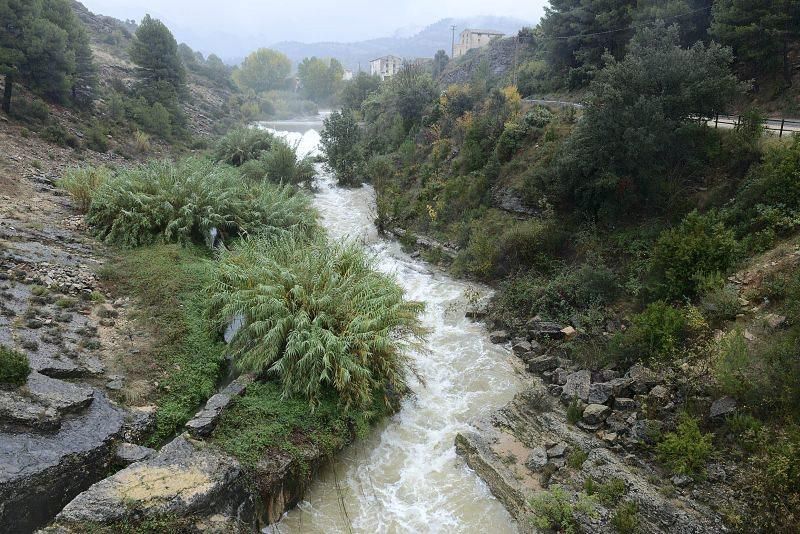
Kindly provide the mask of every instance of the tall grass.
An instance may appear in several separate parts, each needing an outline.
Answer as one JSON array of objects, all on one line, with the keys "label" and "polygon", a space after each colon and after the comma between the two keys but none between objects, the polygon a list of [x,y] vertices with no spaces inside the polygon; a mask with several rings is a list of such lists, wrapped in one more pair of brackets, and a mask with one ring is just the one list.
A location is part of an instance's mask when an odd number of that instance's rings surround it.
[{"label": "tall grass", "polygon": [[66,190],[76,203],[78,209],[83,213],[87,212],[91,204],[93,194],[102,184],[106,182],[111,175],[111,170],[104,166],[96,167],[77,167],[68,169],[63,177],[58,181],[58,185]]},{"label": "tall grass", "polygon": [[389,277],[375,271],[371,261],[360,247],[350,244],[330,244],[322,238],[310,241],[294,233],[280,236],[247,239],[221,257],[210,292],[212,318],[220,329],[234,316],[244,316],[244,325],[232,340],[231,347],[238,366],[243,370],[277,375],[281,380],[284,397],[299,396],[307,398],[314,407],[333,389],[345,408],[370,406],[376,392],[383,391],[388,405],[395,394],[407,391],[407,375],[416,372],[408,351],[417,346],[424,332],[418,317],[424,305],[404,300],[403,290]]},{"label": "tall grass", "polygon": [[157,161],[122,171],[105,182],[95,193],[86,219],[106,242],[132,247],[158,242],[203,243],[212,227],[229,236],[280,229],[296,229],[307,231],[314,226],[314,215],[307,197],[289,188],[266,183],[250,184],[244,183],[236,169],[207,160],[190,158],[175,163],[170,161]]},{"label": "tall grass", "polygon": [[266,177],[271,181],[277,183],[296,184],[308,181],[314,177],[315,171],[313,163],[309,157],[299,158],[296,153],[296,149],[282,140],[277,140],[273,145],[270,151],[263,154],[260,160],[263,165],[266,172]]}]

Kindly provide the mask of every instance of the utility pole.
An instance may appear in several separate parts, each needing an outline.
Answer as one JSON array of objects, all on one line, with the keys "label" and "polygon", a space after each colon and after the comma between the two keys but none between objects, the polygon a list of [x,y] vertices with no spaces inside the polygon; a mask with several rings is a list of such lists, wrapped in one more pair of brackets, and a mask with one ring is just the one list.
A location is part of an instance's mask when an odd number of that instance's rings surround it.
[{"label": "utility pole", "polygon": [[454,56],[454,49],[455,33],[456,25],[451,25],[451,34],[452,32],[451,41],[451,60]]}]

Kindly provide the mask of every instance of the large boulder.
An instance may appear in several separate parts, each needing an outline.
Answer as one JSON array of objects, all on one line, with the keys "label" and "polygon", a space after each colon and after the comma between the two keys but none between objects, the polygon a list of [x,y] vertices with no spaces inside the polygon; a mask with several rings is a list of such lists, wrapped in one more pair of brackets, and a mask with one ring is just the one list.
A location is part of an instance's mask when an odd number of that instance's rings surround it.
[{"label": "large boulder", "polygon": [[237,460],[211,447],[199,445],[181,435],[162,448],[156,456],[148,460],[138,462],[95,484],[72,500],[57,516],[56,522],[67,526],[91,522],[102,524],[168,515],[179,517],[207,517],[218,514],[237,518],[246,523],[254,522],[254,506],[246,485],[243,469]]},{"label": "large boulder", "polygon": [[583,421],[591,425],[595,425],[603,423],[611,412],[611,409],[607,406],[600,404],[590,404],[583,410]]},{"label": "large boulder", "polygon": [[562,398],[566,400],[571,400],[576,398],[586,402],[588,401],[591,379],[591,373],[587,370],[581,370],[568,375],[562,390]]}]

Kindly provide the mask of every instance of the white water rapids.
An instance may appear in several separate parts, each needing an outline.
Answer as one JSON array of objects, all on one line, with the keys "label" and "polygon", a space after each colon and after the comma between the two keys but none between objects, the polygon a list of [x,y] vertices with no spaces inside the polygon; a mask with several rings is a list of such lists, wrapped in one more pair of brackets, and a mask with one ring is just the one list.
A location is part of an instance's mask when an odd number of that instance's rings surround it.
[{"label": "white water rapids", "polygon": [[[428,338],[428,352],[416,355],[416,363],[427,384],[413,384],[416,395],[404,401],[401,411],[373,430],[370,436],[343,451],[318,476],[301,504],[270,531],[291,534],[352,532],[371,533],[433,532],[438,533],[515,533],[517,525],[476,474],[454,452],[454,436],[474,418],[485,415],[507,403],[522,386],[507,350],[490,343],[485,328],[464,318],[468,291],[485,290],[453,279],[404,253],[397,242],[380,238],[374,225],[375,201],[373,188],[345,189],[336,187],[333,179],[319,168],[314,203],[321,216],[321,221],[331,237],[359,239],[374,254],[378,268],[395,276],[411,299],[426,302],[423,323],[432,330]],[[320,121],[266,123],[262,125],[296,145],[299,154],[318,154]]]}]

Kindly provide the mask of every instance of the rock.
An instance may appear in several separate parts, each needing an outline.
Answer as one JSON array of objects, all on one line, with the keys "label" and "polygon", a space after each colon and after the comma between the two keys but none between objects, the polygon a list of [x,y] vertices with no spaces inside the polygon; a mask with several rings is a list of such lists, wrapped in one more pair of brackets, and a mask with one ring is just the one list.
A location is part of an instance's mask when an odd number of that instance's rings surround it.
[{"label": "rock", "polygon": [[692,478],[688,476],[680,474],[675,474],[677,475],[672,476],[670,480],[674,486],[679,487],[683,487],[687,486],[693,482]]},{"label": "rock", "polygon": [[210,398],[206,403],[205,407],[201,410],[185,425],[191,434],[195,436],[207,436],[212,432],[221,414],[231,401],[242,394],[246,388],[253,380],[252,375],[242,375],[227,386],[221,391]]},{"label": "rock", "polygon": [[722,465],[718,463],[712,463],[707,466],[707,476],[709,481],[714,482],[723,482],[727,479],[727,475]]},{"label": "rock", "polygon": [[590,404],[584,409],[582,418],[587,424],[592,425],[603,423],[611,412],[609,407],[602,404]]},{"label": "rock", "polygon": [[116,462],[126,466],[133,463],[146,460],[156,455],[157,451],[153,449],[129,443],[122,443],[117,448],[115,452],[115,458]]},{"label": "rock", "polygon": [[661,385],[657,385],[650,390],[649,395],[650,398],[655,400],[658,404],[662,405],[669,401],[670,397],[670,393],[668,389]]},{"label": "rock", "polygon": [[554,373],[554,382],[560,385],[566,384],[567,378],[570,373],[571,372],[567,370],[562,368],[557,368]]},{"label": "rock", "polygon": [[[609,431],[621,435],[628,434],[630,423],[628,420],[628,416],[623,412],[616,410],[612,410],[611,414],[606,419],[605,423]],[[635,415],[631,415],[633,418],[632,422],[635,422]]]},{"label": "rock", "polygon": [[101,392],[95,391],[91,402],[85,410],[80,413],[64,418],[58,431],[46,434],[36,433],[0,433],[0,517],[0,532],[30,532],[44,525],[76,495],[107,474],[107,466],[113,456],[113,442],[123,432],[125,415],[123,410],[111,404]]},{"label": "rock", "polygon": [[785,323],[787,318],[783,316],[772,313],[768,313],[764,318],[765,322],[770,328],[775,329],[781,326]]},{"label": "rock", "polygon": [[29,375],[25,386],[11,390],[0,390],[0,420],[10,424],[42,430],[56,430],[60,425],[64,414],[78,412],[84,409],[93,401],[94,393],[92,389],[42,375],[33,370]]},{"label": "rock", "polygon": [[551,322],[536,320],[535,319],[530,321],[526,325],[531,339],[541,339],[546,338],[559,340],[564,338],[565,335],[560,324]]},{"label": "rock", "polygon": [[600,377],[602,381],[607,382],[619,378],[619,372],[614,369],[604,369],[600,371]]},{"label": "rock", "polygon": [[630,428],[630,437],[636,441],[644,443],[648,445],[654,445],[660,436],[663,425],[661,421],[648,419],[643,420],[638,420],[633,423]]},{"label": "rock", "polygon": [[622,411],[631,411],[636,410],[637,404],[632,398],[618,397],[614,398],[614,409]]},{"label": "rock", "polygon": [[569,445],[563,441],[561,441],[556,444],[548,449],[547,450],[547,458],[553,458],[562,457],[566,455],[566,454],[569,449]]},{"label": "rock", "polygon": [[119,375],[113,375],[109,377],[110,381],[106,383],[106,388],[111,389],[109,390],[117,391],[121,390],[124,386],[124,377]]},{"label": "rock", "polygon": [[538,356],[528,361],[528,371],[535,373],[540,373],[544,371],[550,371],[556,369],[559,363],[557,356],[543,355],[542,356]]},{"label": "rock", "polygon": [[568,340],[572,339],[577,336],[578,332],[575,328],[571,326],[568,326],[561,329],[561,333],[563,334],[564,339]]},{"label": "rock", "polygon": [[611,384],[605,383],[594,383],[590,384],[588,396],[588,403],[593,404],[606,404],[613,395],[613,388]]},{"label": "rock", "polygon": [[606,382],[612,387],[612,395],[615,397],[623,397],[628,396],[628,394],[632,393],[631,386],[634,382],[633,379],[626,377],[620,378],[615,378]]},{"label": "rock", "polygon": [[585,431],[590,433],[594,433],[600,430],[603,426],[603,422],[591,423],[586,422],[588,421],[581,420],[576,423],[577,427]]},{"label": "rock", "polygon": [[587,370],[582,370],[569,374],[563,386],[563,390],[562,397],[565,397],[569,400],[577,398],[585,402],[589,401],[588,400],[591,378],[591,373]]},{"label": "rock", "polygon": [[512,346],[512,352],[519,357],[526,353],[531,352],[532,348],[531,344],[526,340],[515,342]]},{"label": "rock", "polygon": [[648,391],[659,382],[659,380],[655,372],[640,364],[636,364],[630,368],[626,376],[632,380],[631,387],[635,393],[645,393]]},{"label": "rock", "polygon": [[533,471],[539,471],[544,468],[548,461],[548,457],[547,453],[543,447],[535,447],[530,454],[527,459],[525,463],[526,467]]},{"label": "rock", "polygon": [[618,440],[618,434],[614,432],[599,431],[599,437],[605,444],[611,445],[615,444]]},{"label": "rock", "polygon": [[249,500],[244,471],[237,460],[210,447],[199,447],[181,435],[168,444],[155,456],[147,460],[138,462],[93,485],[66,505],[56,518],[56,523],[67,525],[89,522],[108,523],[116,521],[123,522],[133,518],[150,518],[167,515],[185,517],[194,515],[207,516],[219,513],[237,517],[247,524],[255,521],[252,506],[244,514],[239,505]]},{"label": "rock", "polygon": [[563,390],[562,386],[561,386],[557,384],[549,384],[548,387],[548,393],[553,396],[557,397],[561,397]]},{"label": "rock", "polygon": [[510,336],[508,332],[504,330],[498,330],[490,333],[489,336],[490,341],[495,344],[502,344],[508,342],[510,338]]},{"label": "rock", "polygon": [[717,418],[721,418],[731,414],[736,411],[737,405],[736,400],[729,396],[724,396],[714,401],[710,408],[710,416],[712,419]]},{"label": "rock", "polygon": [[755,337],[749,330],[745,329],[743,336],[748,341],[753,341],[756,339]]}]

